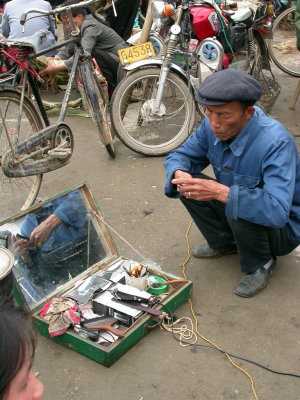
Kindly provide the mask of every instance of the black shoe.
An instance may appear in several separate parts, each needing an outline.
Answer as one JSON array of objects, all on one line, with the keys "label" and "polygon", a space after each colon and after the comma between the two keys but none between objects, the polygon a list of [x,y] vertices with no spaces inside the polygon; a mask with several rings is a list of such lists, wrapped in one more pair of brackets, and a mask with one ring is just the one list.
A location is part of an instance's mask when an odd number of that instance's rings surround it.
[{"label": "black shoe", "polygon": [[261,267],[251,274],[244,275],[234,290],[234,293],[242,297],[248,298],[253,296],[266,287],[271,275],[274,270],[276,264],[276,260],[272,260],[270,267],[268,269]]},{"label": "black shoe", "polygon": [[198,245],[193,249],[192,254],[193,256],[199,258],[215,258],[223,256],[229,254],[236,253],[237,249],[236,244],[233,243],[216,249],[211,249],[207,242],[203,244]]}]

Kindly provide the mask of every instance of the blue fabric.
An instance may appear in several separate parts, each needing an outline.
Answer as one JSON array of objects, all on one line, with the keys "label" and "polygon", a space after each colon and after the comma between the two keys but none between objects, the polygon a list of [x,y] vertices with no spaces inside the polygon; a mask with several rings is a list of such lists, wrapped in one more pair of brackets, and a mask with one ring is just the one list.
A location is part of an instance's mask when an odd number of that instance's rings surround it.
[{"label": "blue fabric", "polygon": [[[43,16],[27,20],[24,26],[24,34],[22,31],[23,27],[20,23],[20,18],[23,12],[30,9],[39,9],[47,11],[51,11],[51,6],[47,1],[41,0],[13,0],[6,4],[4,11],[1,27],[2,35],[11,39],[16,39],[33,35],[35,33],[39,30],[45,31],[47,35],[46,41],[40,46],[39,50],[45,49],[56,44],[55,37],[55,21],[53,16]],[[55,55],[57,51],[48,53],[49,57]],[[35,15],[34,13],[27,16],[29,18]]]},{"label": "blue fabric", "polygon": [[134,21],[133,28],[136,29],[141,29],[139,25],[139,16],[140,8],[139,8]]},{"label": "blue fabric", "polygon": [[37,226],[49,216],[54,213],[63,223],[55,229],[48,240],[41,247],[41,252],[46,252],[54,250],[65,245],[83,237],[87,235],[87,214],[79,193],[77,190],[62,197],[60,197],[46,204],[36,211],[26,215],[26,217],[20,229],[22,235],[29,238],[32,231]]},{"label": "blue fabric", "polygon": [[289,240],[296,245],[300,243],[300,163],[297,149],[294,139],[279,122],[266,116],[259,108],[255,107],[255,112],[241,132],[231,144],[221,141],[215,137],[206,118],[199,127],[180,148],[172,152],[166,157],[165,164],[167,179],[165,187],[165,194],[169,197],[179,197],[179,194],[173,186],[171,180],[175,171],[180,170],[194,174],[198,174],[206,167],[211,164],[218,182],[231,188],[225,210],[227,217],[234,219],[241,219],[261,225],[273,228],[280,228],[287,224]]}]

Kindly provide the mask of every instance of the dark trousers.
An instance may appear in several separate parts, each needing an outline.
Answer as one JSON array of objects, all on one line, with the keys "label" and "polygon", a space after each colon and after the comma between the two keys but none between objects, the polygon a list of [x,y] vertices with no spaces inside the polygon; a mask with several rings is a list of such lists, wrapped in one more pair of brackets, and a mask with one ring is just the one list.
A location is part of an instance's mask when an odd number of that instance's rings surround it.
[{"label": "dark trousers", "polygon": [[247,273],[252,273],[267,263],[273,257],[285,255],[294,250],[297,246],[291,243],[287,235],[287,231],[286,226],[276,229],[263,226],[241,219],[235,220],[228,218],[225,214],[225,204],[215,200],[204,202],[194,200],[181,197],[180,199],[192,217],[195,223],[207,241],[210,247],[215,249],[229,244],[235,242],[237,246],[241,271]]},{"label": "dark trousers", "polygon": [[95,57],[97,63],[103,75],[106,79],[108,84],[108,91],[110,92],[114,90],[117,85],[118,71],[119,63],[112,55],[107,52],[103,50],[97,50],[96,54],[92,53],[92,56]]}]

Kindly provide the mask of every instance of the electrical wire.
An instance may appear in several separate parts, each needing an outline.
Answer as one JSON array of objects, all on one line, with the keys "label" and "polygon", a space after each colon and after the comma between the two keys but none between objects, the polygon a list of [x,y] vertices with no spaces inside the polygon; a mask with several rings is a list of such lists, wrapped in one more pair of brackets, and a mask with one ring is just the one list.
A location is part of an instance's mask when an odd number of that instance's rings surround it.
[{"label": "electrical wire", "polygon": [[[233,367],[237,369],[243,373],[248,377],[255,400],[259,400],[258,399],[254,386],[254,383],[252,378],[250,374],[244,369],[234,363],[230,356],[225,352],[223,354],[227,357],[228,361],[232,364]],[[221,351],[222,349],[217,345],[213,342],[202,335],[200,333],[198,330],[198,321],[195,315],[191,299],[188,299],[190,305],[190,309],[195,322],[195,330],[199,337],[203,340],[207,342],[212,346]],[[185,271],[185,266],[188,261],[189,261],[190,257],[190,246],[188,238],[188,236],[193,220],[191,220],[188,226],[185,236],[185,238],[187,246],[187,256],[186,260],[179,266],[182,268],[182,272],[185,279],[187,279]]]},{"label": "electrical wire", "polygon": [[219,22],[221,23],[222,27],[222,31],[224,35],[226,41],[229,47],[236,65],[236,66],[239,71],[239,65],[235,56],[235,54],[231,45],[229,41],[228,40],[225,30],[225,26],[223,17],[218,6],[216,5],[211,4],[212,6],[215,10],[217,14]]},{"label": "electrical wire", "polygon": [[[162,304],[160,305],[164,308],[165,308],[172,322],[170,331],[171,331],[175,340],[186,346],[193,346],[209,348],[220,352],[223,354],[227,353],[230,357],[234,358],[250,363],[268,371],[272,373],[280,375],[293,377],[300,378],[300,375],[292,373],[280,371],[275,370],[264,365],[260,363],[241,356],[236,355],[226,351],[226,350],[220,348],[216,348],[215,346],[204,344],[187,342],[182,339],[178,339],[178,337],[176,337],[176,332],[172,330],[172,325],[174,322],[174,317],[170,310],[168,309],[166,305]],[[175,322],[183,320],[181,318],[177,320]]]},{"label": "electrical wire", "polygon": [[[207,338],[200,334],[198,330],[198,322],[194,312],[192,303],[191,299],[188,299],[190,305],[190,309],[195,322],[195,330],[198,336],[203,340],[209,343],[208,345],[204,344],[195,343],[191,343],[186,341],[181,336],[179,339],[176,337],[176,333],[173,328],[174,322],[174,318],[172,314],[165,305],[161,304],[167,311],[171,319],[171,329],[172,335],[176,341],[179,341],[181,345],[185,345],[188,346],[192,345],[194,346],[210,348],[218,351],[225,355],[231,364],[237,369],[244,373],[248,378],[250,382],[252,391],[254,396],[256,400],[258,400],[258,398],[254,387],[254,383],[252,378],[248,372],[233,362],[231,358],[235,358],[252,364],[264,369],[268,371],[279,375],[295,377],[300,379],[300,375],[281,371],[277,371],[257,362],[228,352],[224,350]],[[187,279],[185,271],[185,266],[190,259],[190,246],[189,242],[188,237],[193,221],[192,219],[188,226],[185,236],[187,247],[187,256],[184,262],[179,265],[182,269],[182,272],[185,279]]]}]

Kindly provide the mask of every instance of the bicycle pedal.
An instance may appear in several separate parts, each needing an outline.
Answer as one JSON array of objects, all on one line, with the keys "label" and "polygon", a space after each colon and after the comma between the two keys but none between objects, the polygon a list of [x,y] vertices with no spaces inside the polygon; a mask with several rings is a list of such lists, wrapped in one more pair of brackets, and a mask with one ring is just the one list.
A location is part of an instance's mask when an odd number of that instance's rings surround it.
[{"label": "bicycle pedal", "polygon": [[59,149],[54,148],[54,149],[48,151],[48,155],[52,158],[60,159],[64,159],[70,156],[71,153],[72,155],[72,150],[70,149]]}]

